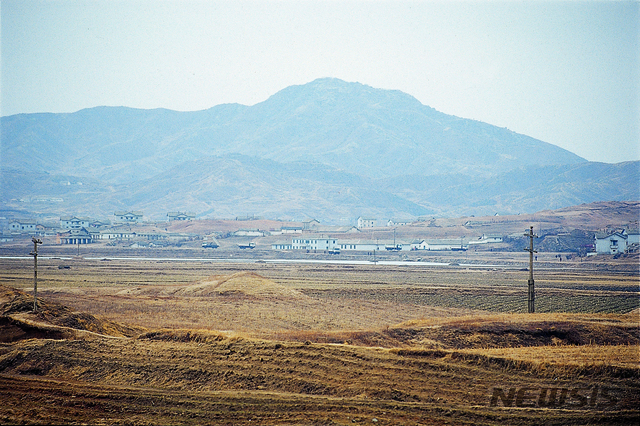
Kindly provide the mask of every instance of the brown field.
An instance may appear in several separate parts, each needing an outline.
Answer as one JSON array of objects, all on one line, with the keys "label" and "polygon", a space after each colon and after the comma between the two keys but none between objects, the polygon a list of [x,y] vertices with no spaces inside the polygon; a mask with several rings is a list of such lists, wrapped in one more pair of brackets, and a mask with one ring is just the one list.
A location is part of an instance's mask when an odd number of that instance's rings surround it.
[{"label": "brown field", "polygon": [[404,265],[271,262],[195,261],[39,258],[39,313],[33,313],[33,259],[0,259],[0,424],[199,424],[237,425],[424,424],[637,424],[640,419],[640,320],[638,272],[624,259],[598,266],[592,261],[557,264],[550,257],[536,273],[536,314],[525,314],[527,272],[521,270],[522,254],[500,254],[485,259],[504,266],[473,267],[429,265],[411,261]]}]

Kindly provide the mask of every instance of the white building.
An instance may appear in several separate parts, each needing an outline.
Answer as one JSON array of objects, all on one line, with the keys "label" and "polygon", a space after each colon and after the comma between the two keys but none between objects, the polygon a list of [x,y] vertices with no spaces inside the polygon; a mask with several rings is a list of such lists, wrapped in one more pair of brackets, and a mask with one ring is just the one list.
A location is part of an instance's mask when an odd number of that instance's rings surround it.
[{"label": "white building", "polygon": [[293,250],[330,250],[335,249],[338,243],[338,240],[334,238],[323,238],[325,237],[317,238],[316,237],[310,238],[293,238],[291,246]]},{"label": "white building", "polygon": [[281,227],[281,234],[302,234],[303,230],[303,226],[285,226]]},{"label": "white building", "polygon": [[357,221],[357,228],[361,229],[363,228],[367,228],[376,227],[377,219],[373,218],[371,218],[359,217]]},{"label": "white building", "polygon": [[272,250],[292,250],[293,248],[292,243],[290,242],[277,242],[272,244]]},{"label": "white building", "polygon": [[143,213],[138,211],[123,211],[119,212],[114,212],[115,217],[114,222],[119,223],[138,223],[142,222],[143,218]]},{"label": "white building", "polygon": [[27,220],[23,219],[21,220],[15,220],[9,223],[9,229],[12,231],[22,233],[35,233],[36,231],[37,223],[33,220]]},{"label": "white building", "polygon": [[389,219],[387,222],[386,226],[392,227],[393,226],[401,226],[408,225],[414,222],[410,219]]},{"label": "white building", "polygon": [[71,244],[73,245],[90,244],[94,242],[94,237],[96,234],[90,231],[83,227],[84,228],[77,228],[69,229],[68,231],[57,234],[56,241],[57,239],[58,244]]},{"label": "white building", "polygon": [[91,218],[71,216],[60,217],[60,224],[61,228],[66,229],[78,229],[85,228],[91,226]]},{"label": "white building", "polygon": [[503,237],[502,235],[492,234],[484,234],[476,240],[471,240],[467,243],[470,245],[483,244],[495,243],[499,243],[503,242]]},{"label": "white building", "polygon": [[98,232],[94,238],[97,239],[115,240],[130,239],[135,237],[136,233],[129,230],[110,229],[108,230],[96,231]]},{"label": "white building", "polygon": [[167,213],[168,220],[171,221],[188,221],[192,220],[196,217],[195,213],[187,212],[182,212],[176,211],[178,212],[171,212]]},{"label": "white building", "polygon": [[235,237],[236,236],[246,236],[257,237],[261,237],[265,236],[265,232],[258,229],[240,229],[234,232]]},{"label": "white building", "polygon": [[628,240],[627,234],[623,231],[616,231],[611,233],[606,233],[596,234],[595,241],[596,249],[596,253],[603,254],[610,254],[623,253],[627,250]]},{"label": "white building", "polygon": [[424,239],[415,242],[411,244],[412,251],[413,250],[446,251],[467,250],[469,243],[461,239]]},{"label": "white building", "polygon": [[633,244],[640,244],[640,230],[635,229],[637,230],[629,230],[626,234],[628,238],[627,239],[627,243],[629,246]]}]

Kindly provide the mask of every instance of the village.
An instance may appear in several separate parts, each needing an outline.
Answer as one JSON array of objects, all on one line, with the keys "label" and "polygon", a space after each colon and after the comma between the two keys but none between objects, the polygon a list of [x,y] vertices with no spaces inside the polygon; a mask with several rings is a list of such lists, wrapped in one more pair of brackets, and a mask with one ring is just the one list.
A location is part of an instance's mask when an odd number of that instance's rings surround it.
[{"label": "village", "polygon": [[[90,245],[96,247],[115,247],[123,249],[183,248],[215,249],[219,251],[257,249],[279,252],[300,252],[336,255],[347,253],[373,255],[379,253],[493,251],[521,251],[526,221],[531,218],[515,216],[445,219],[441,218],[397,219],[380,220],[369,217],[359,217],[352,226],[323,225],[315,219],[299,222],[272,220],[251,216],[217,220],[197,218],[195,213],[176,211],[166,213],[166,221],[146,221],[142,211],[117,211],[108,219],[97,219],[80,216],[61,216],[58,223],[45,222],[29,219],[0,220],[1,229],[0,244],[12,245],[34,237],[42,238],[49,245],[80,247]],[[564,252],[569,256],[617,255],[638,252],[640,243],[640,234],[637,221],[630,221],[593,229],[574,229],[570,226],[551,226],[556,221],[537,218],[539,244],[541,251]]]}]

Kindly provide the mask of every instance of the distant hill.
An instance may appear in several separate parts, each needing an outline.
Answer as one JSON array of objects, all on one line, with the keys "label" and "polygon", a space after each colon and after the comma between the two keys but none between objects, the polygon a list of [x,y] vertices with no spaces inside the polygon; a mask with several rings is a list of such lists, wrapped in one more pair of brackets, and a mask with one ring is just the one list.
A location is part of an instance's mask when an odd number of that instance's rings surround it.
[{"label": "distant hill", "polygon": [[224,104],[202,111],[139,110],[121,107],[99,107],[68,114],[22,114],[1,118],[2,158],[1,199],[3,209],[22,209],[33,213],[82,214],[104,217],[122,209],[143,210],[148,218],[165,219],[167,211],[184,210],[197,212],[200,217],[229,217],[252,214],[273,218],[294,219],[315,218],[330,222],[351,221],[360,215],[413,217],[428,215],[511,213],[563,207],[592,201],[640,199],[638,162],[612,164],[592,163],[556,146],[481,122],[446,115],[424,105],[408,94],[332,79],[320,79],[301,86],[290,86],[255,106]]}]

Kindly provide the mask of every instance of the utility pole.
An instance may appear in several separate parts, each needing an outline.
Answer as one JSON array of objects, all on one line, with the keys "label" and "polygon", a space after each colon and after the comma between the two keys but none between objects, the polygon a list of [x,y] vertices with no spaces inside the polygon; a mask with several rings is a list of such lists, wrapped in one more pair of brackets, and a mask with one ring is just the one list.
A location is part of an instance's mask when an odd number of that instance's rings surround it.
[{"label": "utility pole", "polygon": [[34,302],[33,313],[37,312],[37,258],[38,254],[37,252],[38,248],[38,244],[42,244],[41,240],[34,237],[32,237],[32,241],[34,244],[34,248],[32,252],[30,254],[34,256]]},{"label": "utility pole", "polygon": [[534,254],[538,251],[533,249],[533,239],[539,237],[533,233],[533,226],[531,226],[529,232],[524,234],[524,236],[529,237],[529,248],[525,248],[524,250],[529,252],[530,255],[529,264],[528,295],[528,313],[535,313],[535,293],[533,273],[533,258]]}]

